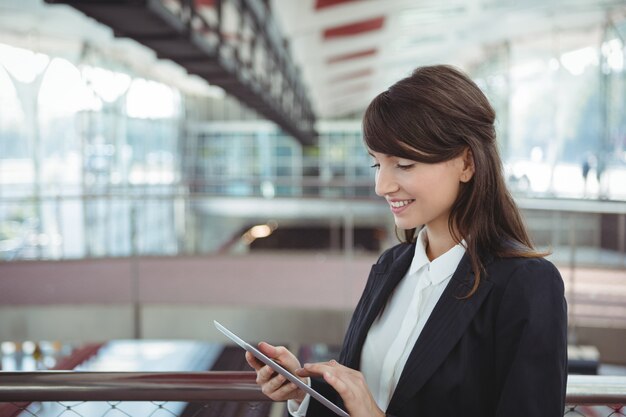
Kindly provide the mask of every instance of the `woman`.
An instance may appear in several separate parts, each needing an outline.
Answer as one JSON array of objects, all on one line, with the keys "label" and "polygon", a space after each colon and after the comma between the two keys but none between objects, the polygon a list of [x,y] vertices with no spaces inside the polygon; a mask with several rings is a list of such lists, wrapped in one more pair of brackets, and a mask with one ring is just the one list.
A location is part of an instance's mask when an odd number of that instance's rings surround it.
[{"label": "woman", "polygon": [[[259,348],[304,379],[312,378],[313,387],[346,409],[351,417],[380,416],[442,416],[457,415],[483,417],[563,416],[566,384],[567,317],[562,278],[556,268],[533,249],[519,212],[505,186],[494,130],[495,113],[481,90],[464,74],[449,66],[422,67],[375,98],[366,110],[363,123],[364,140],[376,168],[376,193],[388,201],[403,242],[383,253],[373,268],[349,326],[338,361],[303,365],[287,349],[262,343]],[[331,412],[248,354],[246,359],[257,372],[257,381],[266,395],[277,401],[289,400],[289,411],[296,416],[333,416]]]}]

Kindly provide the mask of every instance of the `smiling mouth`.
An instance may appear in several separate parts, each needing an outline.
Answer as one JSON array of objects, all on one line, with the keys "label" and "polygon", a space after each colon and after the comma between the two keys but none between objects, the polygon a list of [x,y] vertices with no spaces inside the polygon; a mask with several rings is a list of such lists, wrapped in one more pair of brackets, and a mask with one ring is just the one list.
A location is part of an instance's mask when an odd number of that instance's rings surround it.
[{"label": "smiling mouth", "polygon": [[411,200],[396,201],[392,202],[390,201],[389,203],[392,208],[400,208],[406,206],[416,200],[413,199],[409,199]]}]

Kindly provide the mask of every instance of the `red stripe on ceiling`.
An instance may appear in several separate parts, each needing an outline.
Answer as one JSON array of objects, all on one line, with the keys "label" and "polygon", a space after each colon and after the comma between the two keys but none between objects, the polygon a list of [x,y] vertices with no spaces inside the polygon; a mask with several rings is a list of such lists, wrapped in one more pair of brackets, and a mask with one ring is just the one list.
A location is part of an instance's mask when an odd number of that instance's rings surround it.
[{"label": "red stripe on ceiling", "polygon": [[368,32],[379,30],[382,28],[385,17],[381,16],[375,18],[349,24],[326,29],[324,30],[323,35],[324,40],[334,39],[348,36],[352,36],[362,34]]},{"label": "red stripe on ceiling", "polygon": [[370,89],[371,86],[369,82],[363,82],[365,83],[360,83],[349,88],[346,88],[342,90],[337,91],[334,95],[336,96],[334,97],[339,97],[361,93]]},{"label": "red stripe on ceiling", "polygon": [[352,53],[333,56],[328,58],[326,62],[328,64],[332,64],[345,61],[372,56],[378,52],[378,48],[369,48],[371,49],[364,50],[357,52]]},{"label": "red stripe on ceiling", "polygon": [[347,3],[355,1],[356,0],[316,0],[315,5],[315,9],[318,10],[324,8],[335,6],[340,4]]},{"label": "red stripe on ceiling", "polygon": [[366,68],[366,69],[355,71],[338,76],[331,79],[330,78],[330,83],[335,83],[348,80],[352,80],[358,78],[365,77],[373,74],[373,69],[369,68]]}]

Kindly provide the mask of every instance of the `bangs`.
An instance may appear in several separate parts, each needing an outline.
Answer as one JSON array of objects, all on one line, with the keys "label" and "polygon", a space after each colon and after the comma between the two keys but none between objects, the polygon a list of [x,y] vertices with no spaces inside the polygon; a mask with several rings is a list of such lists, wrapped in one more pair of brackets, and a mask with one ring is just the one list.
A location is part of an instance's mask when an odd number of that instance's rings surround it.
[{"label": "bangs", "polygon": [[362,124],[364,145],[371,151],[423,163],[435,163],[449,160],[459,155],[463,149],[452,148],[439,138],[437,133],[428,129],[428,125],[435,126],[440,122],[434,120],[432,115],[416,106],[415,99],[408,101],[393,98],[391,91],[387,90],[374,98],[365,111]]}]

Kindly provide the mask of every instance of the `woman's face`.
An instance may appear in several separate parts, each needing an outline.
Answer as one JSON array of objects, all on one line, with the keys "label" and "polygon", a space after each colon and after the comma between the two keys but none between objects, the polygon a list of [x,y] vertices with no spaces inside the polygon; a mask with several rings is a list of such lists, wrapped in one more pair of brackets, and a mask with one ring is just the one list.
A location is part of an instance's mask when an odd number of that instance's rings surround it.
[{"label": "woman's face", "polygon": [[401,229],[410,229],[426,225],[430,229],[435,228],[447,231],[448,220],[452,205],[456,199],[460,189],[461,183],[469,181],[473,173],[473,164],[470,172],[466,163],[467,151],[460,156],[451,160],[439,163],[427,164],[376,152],[370,151],[376,170],[376,181],[375,188],[376,194],[386,199],[394,216],[396,226]]}]

